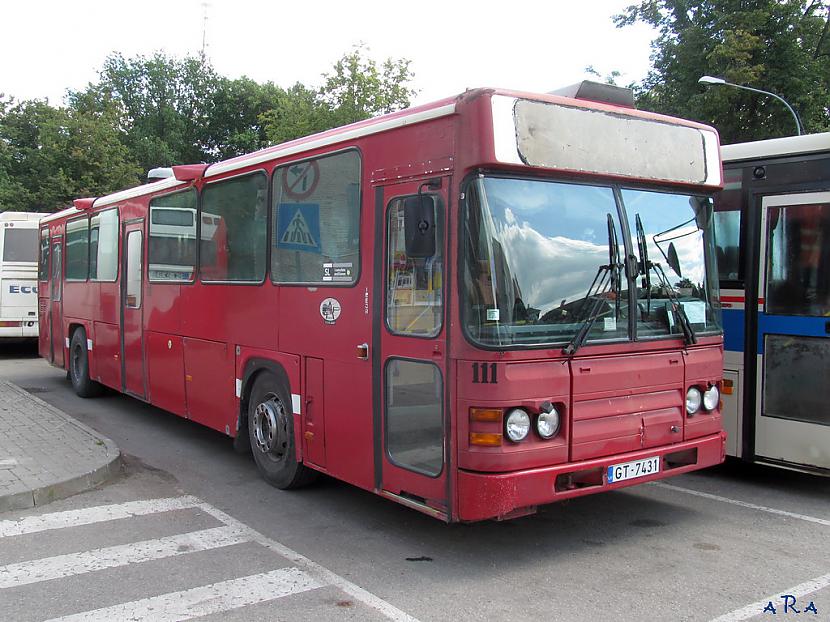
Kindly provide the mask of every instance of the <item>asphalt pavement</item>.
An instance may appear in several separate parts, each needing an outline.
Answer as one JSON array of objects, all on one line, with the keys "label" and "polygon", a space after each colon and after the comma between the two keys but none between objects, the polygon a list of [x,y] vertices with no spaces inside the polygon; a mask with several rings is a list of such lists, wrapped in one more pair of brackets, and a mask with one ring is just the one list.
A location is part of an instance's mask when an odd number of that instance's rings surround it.
[{"label": "asphalt pavement", "polygon": [[[28,390],[117,444],[123,453],[124,469],[113,482],[48,505],[0,514],[0,599],[9,620],[91,619],[326,620],[366,619],[429,620],[823,620],[830,617],[830,479],[737,463],[654,483],[543,507],[537,515],[507,522],[449,525],[327,477],[311,488],[291,492],[276,490],[260,480],[249,457],[235,454],[227,437],[116,393],[86,401],[75,396],[62,373],[28,352],[0,352],[0,377]],[[12,525],[52,525],[48,530],[14,533]]]}]

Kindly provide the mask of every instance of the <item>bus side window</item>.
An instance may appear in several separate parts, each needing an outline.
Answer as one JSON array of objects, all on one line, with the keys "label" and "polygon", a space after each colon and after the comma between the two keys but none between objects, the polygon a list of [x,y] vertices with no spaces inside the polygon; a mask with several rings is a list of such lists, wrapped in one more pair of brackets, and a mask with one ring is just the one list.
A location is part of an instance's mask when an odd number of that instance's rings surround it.
[{"label": "bus side window", "polygon": [[50,245],[48,228],[43,228],[40,232],[40,249],[38,271],[38,280],[42,282],[48,281],[49,275],[48,266],[49,268],[49,259]]},{"label": "bus side window", "polygon": [[259,283],[264,280],[266,268],[267,212],[266,190],[267,184],[265,172],[256,172],[251,174],[220,181],[207,185],[203,191],[199,214],[201,231],[200,250],[200,277],[202,281]]},{"label": "bus side window", "polygon": [[90,233],[89,254],[90,258],[89,275],[90,280],[113,282],[117,280],[118,267],[119,218],[117,208],[112,208],[101,212],[92,217],[90,224]]},{"label": "bus side window", "polygon": [[329,285],[350,285],[357,281],[359,271],[360,193],[361,160],[358,151],[352,150],[278,167],[272,177],[273,215],[273,239],[271,243],[271,278],[276,283],[309,283]]},{"label": "bus side window", "polygon": [[741,209],[743,200],[742,185],[742,169],[725,169],[724,174],[725,189],[716,197],[713,218],[714,237],[718,274],[720,281],[743,281],[744,276],[740,260],[741,256],[740,252],[742,215]]},{"label": "bus side window", "polygon": [[408,255],[406,242],[407,234],[405,213],[407,198],[399,197],[392,200],[388,209],[387,236],[387,284],[386,319],[389,329],[394,333],[430,337],[435,336],[441,331],[443,310],[442,291],[443,274],[442,239],[441,217],[437,199],[429,194],[420,198],[431,206],[435,225],[434,253],[428,257]]},{"label": "bus side window", "polygon": [[84,281],[88,278],[89,258],[88,248],[89,244],[89,220],[85,218],[68,221],[66,227],[66,280]]},{"label": "bus side window", "polygon": [[740,211],[716,211],[713,218],[719,279],[723,281],[738,281],[740,273],[739,253],[741,217]]},{"label": "bus side window", "polygon": [[[196,262],[197,202],[196,190],[192,188],[184,191],[153,198],[150,202],[150,211],[148,261],[149,268],[148,275],[150,281],[173,282],[192,282]],[[214,264],[216,240],[218,227],[214,223],[220,218],[205,214],[201,228],[203,264]],[[212,244],[213,252],[208,251]]]}]

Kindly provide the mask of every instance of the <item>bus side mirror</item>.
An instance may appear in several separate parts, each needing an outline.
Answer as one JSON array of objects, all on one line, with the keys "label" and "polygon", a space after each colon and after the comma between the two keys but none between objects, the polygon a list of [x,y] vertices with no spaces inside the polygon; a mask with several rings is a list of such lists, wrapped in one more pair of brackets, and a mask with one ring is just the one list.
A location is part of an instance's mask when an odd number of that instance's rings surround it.
[{"label": "bus side mirror", "polygon": [[669,245],[666,258],[668,264],[672,269],[678,276],[682,277],[679,259],[675,246],[672,241]]},{"label": "bus side mirror", "polygon": [[405,248],[407,256],[415,258],[426,258],[435,256],[436,244],[435,221],[435,207],[433,197],[426,195],[419,194],[404,199],[404,222]]}]

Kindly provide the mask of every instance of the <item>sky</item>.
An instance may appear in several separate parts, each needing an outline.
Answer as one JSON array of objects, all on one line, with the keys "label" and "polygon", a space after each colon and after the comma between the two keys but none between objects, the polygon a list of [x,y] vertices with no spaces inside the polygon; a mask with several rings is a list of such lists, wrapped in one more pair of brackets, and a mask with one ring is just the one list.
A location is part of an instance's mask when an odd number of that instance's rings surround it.
[{"label": "sky", "polygon": [[617,29],[611,18],[635,0],[509,0],[476,2],[428,0],[400,2],[308,0],[304,2],[223,0],[205,0],[147,0],[127,2],[120,0],[5,0],[0,7],[0,92],[19,100],[47,97],[52,105],[61,104],[67,89],[79,90],[95,80],[106,57],[115,50],[128,57],[161,51],[178,57],[201,52],[204,34],[206,54],[217,71],[231,79],[243,76],[287,87],[299,81],[310,87],[320,86],[335,62],[355,45],[363,42],[377,63],[389,57],[410,59],[415,76],[411,86],[418,90],[414,105],[461,93],[467,88],[486,86],[545,92],[589,78],[584,69],[591,65],[604,76],[615,70],[622,72],[621,85],[644,78],[649,68],[650,43],[656,33],[643,24]]}]

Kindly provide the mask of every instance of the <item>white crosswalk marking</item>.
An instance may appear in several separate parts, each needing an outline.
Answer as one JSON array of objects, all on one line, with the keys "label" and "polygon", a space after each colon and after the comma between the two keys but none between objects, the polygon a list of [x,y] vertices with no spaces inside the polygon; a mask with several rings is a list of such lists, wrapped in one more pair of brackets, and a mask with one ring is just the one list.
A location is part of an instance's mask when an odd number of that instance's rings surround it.
[{"label": "white crosswalk marking", "polygon": [[200,551],[234,545],[249,539],[235,528],[224,526],[215,528],[128,544],[12,564],[0,567],[0,589],[14,586],[23,585],[137,563]]},{"label": "white crosswalk marking", "polygon": [[199,500],[186,496],[180,497],[145,500],[51,513],[23,518],[18,520],[6,520],[0,521],[0,538],[27,534],[62,528],[79,526],[143,515],[159,513],[192,507],[199,503]]},{"label": "white crosswalk marking", "polygon": [[133,601],[56,618],[54,622],[94,622],[120,619],[162,621],[184,620],[278,599],[289,595],[329,586],[342,592],[376,613],[395,622],[418,622],[418,620],[364,589],[276,541],[270,539],[218,509],[192,496],[144,500],[50,513],[13,520],[0,520],[0,545],[15,543],[15,537],[113,521],[126,521],[136,516],[162,515],[171,511],[191,508],[208,515],[220,522],[222,526],[136,542],[8,564],[0,567],[0,603],[5,589],[35,586],[40,583],[156,560],[185,557],[190,553],[228,547],[247,542],[271,551],[278,569]]},{"label": "white crosswalk marking", "polygon": [[95,610],[52,619],[46,622],[109,622],[116,620],[167,622],[181,621],[280,598],[321,587],[323,586],[298,568],[285,568],[265,573],[253,575],[135,601]]}]

